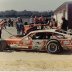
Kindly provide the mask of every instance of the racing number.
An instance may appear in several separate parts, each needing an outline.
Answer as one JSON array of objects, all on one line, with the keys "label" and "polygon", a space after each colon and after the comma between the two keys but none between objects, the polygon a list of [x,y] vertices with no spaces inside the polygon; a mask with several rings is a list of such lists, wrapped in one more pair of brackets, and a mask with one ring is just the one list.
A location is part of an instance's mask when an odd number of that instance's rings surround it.
[{"label": "racing number", "polygon": [[32,49],[34,49],[41,50],[43,45],[43,40],[33,40],[33,44]]}]

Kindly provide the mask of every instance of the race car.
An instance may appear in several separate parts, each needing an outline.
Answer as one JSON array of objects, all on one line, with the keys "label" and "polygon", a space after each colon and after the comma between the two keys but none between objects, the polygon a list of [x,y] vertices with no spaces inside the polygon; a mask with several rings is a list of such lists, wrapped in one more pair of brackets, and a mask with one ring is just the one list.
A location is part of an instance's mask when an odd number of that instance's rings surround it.
[{"label": "race car", "polygon": [[14,36],[4,40],[0,40],[0,49],[1,51],[7,49],[5,48],[13,49],[11,48],[16,49],[21,49],[30,50],[43,51],[47,51],[48,53],[52,53],[53,54],[61,52],[63,49],[66,50],[71,50],[72,48],[72,37],[70,35],[62,33],[56,31],[56,29],[50,29],[48,30],[40,30],[32,31],[25,36],[23,37],[18,37]]}]

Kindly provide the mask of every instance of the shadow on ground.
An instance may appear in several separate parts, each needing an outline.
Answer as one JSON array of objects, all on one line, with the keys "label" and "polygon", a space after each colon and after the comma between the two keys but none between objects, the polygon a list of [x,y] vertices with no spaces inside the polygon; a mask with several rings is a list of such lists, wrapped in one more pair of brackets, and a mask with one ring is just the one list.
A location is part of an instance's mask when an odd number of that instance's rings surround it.
[{"label": "shadow on ground", "polygon": [[[0,51],[2,52],[9,52],[7,53],[16,52],[22,52],[35,53],[47,53],[46,51],[42,51],[30,50],[17,50],[12,49],[8,50]],[[60,53],[54,55],[72,55],[72,51],[68,50],[64,50]],[[50,53],[48,53],[48,54],[49,54]]]}]

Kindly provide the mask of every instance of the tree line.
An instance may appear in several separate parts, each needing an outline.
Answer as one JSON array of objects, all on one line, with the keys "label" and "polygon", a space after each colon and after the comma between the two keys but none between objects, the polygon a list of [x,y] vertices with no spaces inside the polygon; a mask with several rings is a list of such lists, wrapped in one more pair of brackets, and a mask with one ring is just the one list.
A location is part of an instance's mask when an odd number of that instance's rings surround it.
[{"label": "tree line", "polygon": [[46,11],[42,12],[36,11],[26,11],[28,10],[21,11],[9,10],[5,11],[0,11],[0,17],[29,17],[34,16],[32,17],[37,16],[38,16],[38,17],[42,15],[42,16],[47,17],[51,17],[53,15],[53,11]]}]

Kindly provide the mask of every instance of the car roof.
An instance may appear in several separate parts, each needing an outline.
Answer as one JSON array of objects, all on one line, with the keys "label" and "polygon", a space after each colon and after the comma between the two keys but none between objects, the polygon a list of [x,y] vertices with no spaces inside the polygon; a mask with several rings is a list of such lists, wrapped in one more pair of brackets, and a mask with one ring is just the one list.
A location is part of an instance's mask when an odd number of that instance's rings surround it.
[{"label": "car roof", "polygon": [[49,29],[47,30],[41,30],[31,31],[31,32],[27,34],[27,36],[32,33],[44,32],[54,33],[62,35],[66,36],[64,35],[69,35],[67,34],[61,33],[56,30],[58,29]]},{"label": "car roof", "polygon": [[46,30],[40,30],[32,31],[28,34],[32,33],[43,32],[54,32],[58,29],[50,29]]}]

